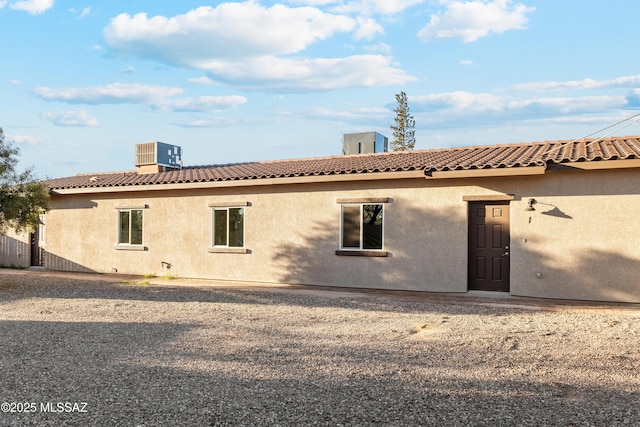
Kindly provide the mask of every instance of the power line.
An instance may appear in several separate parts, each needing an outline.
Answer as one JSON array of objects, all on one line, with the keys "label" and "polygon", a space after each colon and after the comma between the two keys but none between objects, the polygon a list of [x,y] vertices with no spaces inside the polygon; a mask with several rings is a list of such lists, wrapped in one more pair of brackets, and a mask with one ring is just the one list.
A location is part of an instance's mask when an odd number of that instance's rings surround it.
[{"label": "power line", "polygon": [[596,131],[581,138],[572,140],[562,144],[545,152],[540,155],[541,157],[552,152],[560,149],[570,144],[572,144],[580,140],[582,140],[618,125],[628,121],[630,122],[592,141],[585,145],[586,147],[599,141],[606,137],[639,121],[640,121],[640,113],[634,115],[619,121]]}]

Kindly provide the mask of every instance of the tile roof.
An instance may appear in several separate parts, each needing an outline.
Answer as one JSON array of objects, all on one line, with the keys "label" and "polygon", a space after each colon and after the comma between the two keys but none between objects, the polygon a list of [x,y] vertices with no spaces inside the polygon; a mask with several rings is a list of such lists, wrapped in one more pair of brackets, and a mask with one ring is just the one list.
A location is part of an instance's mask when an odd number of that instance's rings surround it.
[{"label": "tile roof", "polygon": [[205,182],[348,174],[421,170],[425,172],[457,170],[528,167],[554,163],[559,163],[640,158],[640,136],[593,139],[485,146],[478,146],[397,152],[271,161],[263,161],[218,165],[186,167],[182,169],[148,174],[139,174],[135,171],[76,175],[71,177],[52,179],[43,182],[52,189],[91,188]]}]

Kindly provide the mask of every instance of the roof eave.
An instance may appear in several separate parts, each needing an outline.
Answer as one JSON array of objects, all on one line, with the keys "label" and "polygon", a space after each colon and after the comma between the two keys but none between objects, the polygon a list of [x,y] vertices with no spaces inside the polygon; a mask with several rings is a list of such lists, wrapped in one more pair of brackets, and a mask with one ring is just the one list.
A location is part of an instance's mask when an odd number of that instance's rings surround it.
[{"label": "roof eave", "polygon": [[413,170],[409,171],[383,172],[352,173],[348,174],[320,175],[315,175],[291,177],[267,178],[234,180],[224,180],[201,182],[190,182],[163,184],[143,184],[132,186],[121,186],[87,187],[56,189],[51,190],[51,194],[56,195],[85,194],[112,193],[151,191],[184,190],[195,189],[241,187],[315,183],[338,182],[367,181],[399,179],[424,179],[425,175],[423,170]]},{"label": "roof eave", "polygon": [[426,179],[439,179],[462,178],[496,177],[513,176],[521,176],[540,175],[544,174],[546,170],[546,166],[539,166],[515,167],[495,168],[471,169],[440,171],[432,171],[426,174]]},{"label": "roof eave", "polygon": [[633,159],[603,159],[596,161],[579,161],[559,163],[550,165],[549,166],[556,170],[569,168],[583,170],[606,170],[613,169],[636,168],[640,168],[640,159],[635,158]]}]

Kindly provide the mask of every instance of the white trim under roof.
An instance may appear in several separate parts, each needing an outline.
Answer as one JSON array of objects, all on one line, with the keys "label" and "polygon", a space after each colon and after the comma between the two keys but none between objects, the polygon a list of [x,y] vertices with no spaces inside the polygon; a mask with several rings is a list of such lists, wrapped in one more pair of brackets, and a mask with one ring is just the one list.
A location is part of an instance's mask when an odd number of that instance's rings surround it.
[{"label": "white trim under roof", "polygon": [[265,178],[230,180],[165,184],[142,184],[138,185],[132,184],[128,185],[101,187],[89,187],[58,189],[54,189],[50,193],[63,195],[74,194],[113,193],[170,190],[200,189],[209,188],[240,187],[272,185],[295,184],[335,182],[366,181],[398,179],[424,179],[424,170],[414,170],[412,171],[388,172],[375,172],[344,174],[321,175],[275,178]]},{"label": "white trim under roof", "polygon": [[523,176],[534,175],[540,175],[544,174],[546,170],[546,166],[532,166],[530,167],[495,168],[487,169],[471,169],[461,170],[439,171],[434,171],[426,175],[426,179],[466,178],[481,177]]}]

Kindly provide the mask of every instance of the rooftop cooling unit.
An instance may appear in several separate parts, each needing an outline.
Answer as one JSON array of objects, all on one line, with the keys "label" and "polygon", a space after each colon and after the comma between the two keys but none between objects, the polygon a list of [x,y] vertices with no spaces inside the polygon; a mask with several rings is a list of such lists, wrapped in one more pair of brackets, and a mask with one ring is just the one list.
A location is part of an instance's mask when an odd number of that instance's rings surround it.
[{"label": "rooftop cooling unit", "polygon": [[361,133],[343,134],[343,154],[347,155],[356,154],[379,153],[388,151],[388,138],[381,134],[376,132],[365,132]]},{"label": "rooftop cooling unit", "polygon": [[181,167],[182,163],[181,159],[182,153],[181,147],[160,142],[136,144],[136,167],[151,165],[156,165],[168,168],[177,169]]}]

